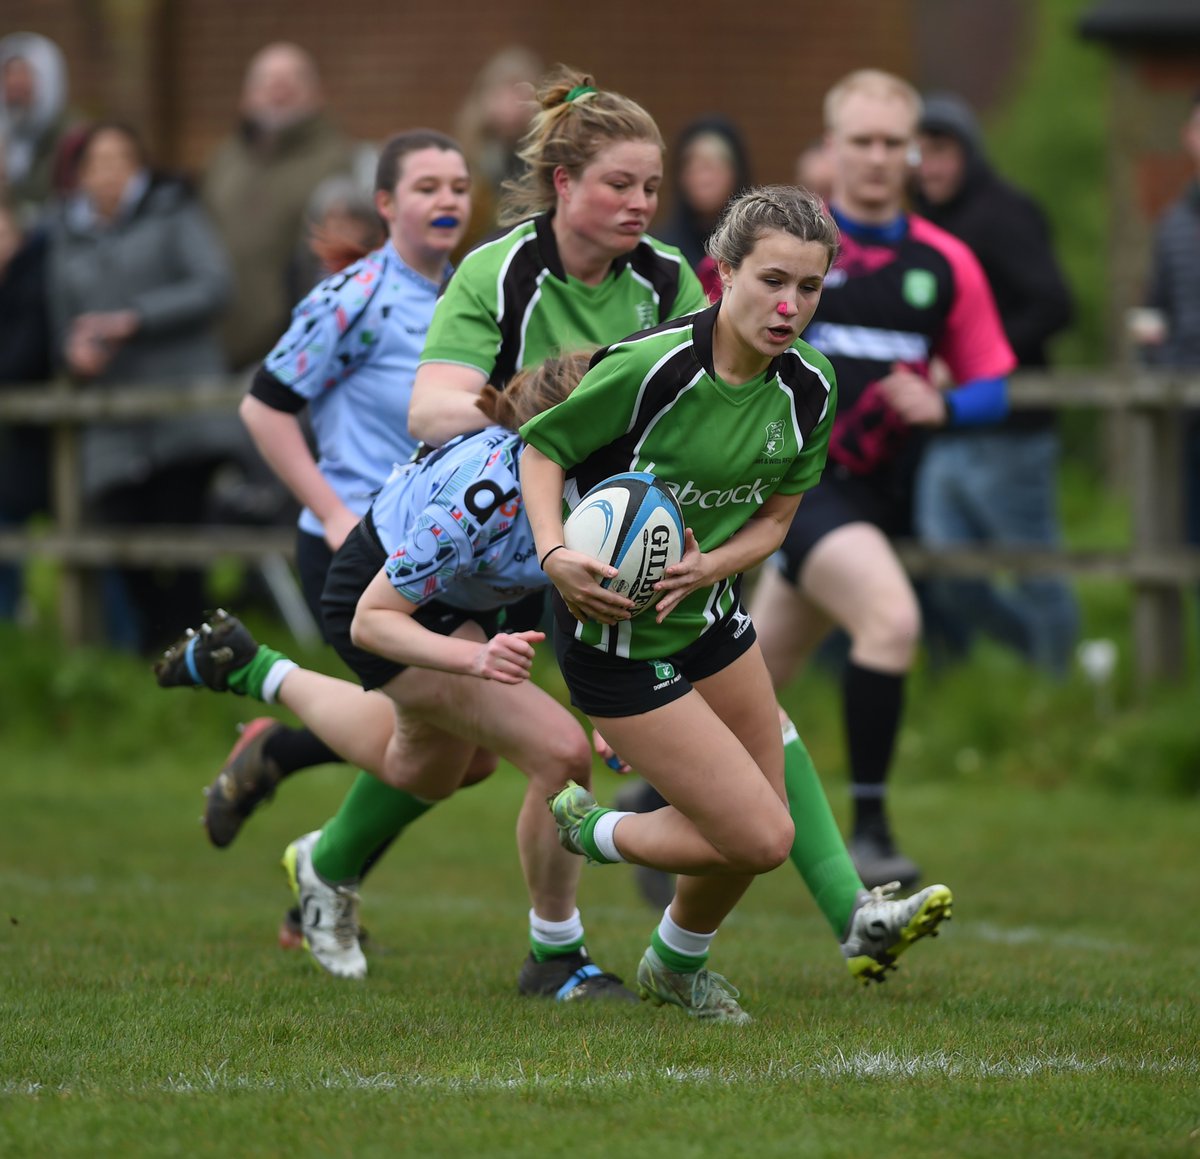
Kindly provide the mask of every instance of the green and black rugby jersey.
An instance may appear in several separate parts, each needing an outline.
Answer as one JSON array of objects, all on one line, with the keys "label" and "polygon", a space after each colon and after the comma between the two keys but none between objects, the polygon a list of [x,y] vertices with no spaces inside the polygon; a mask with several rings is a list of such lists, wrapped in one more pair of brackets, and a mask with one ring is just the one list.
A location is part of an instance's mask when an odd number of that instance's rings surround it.
[{"label": "green and black rugby jersey", "polygon": [[[714,370],[712,339],[719,304],[599,350],[581,384],[566,400],[523,425],[521,435],[567,471],[566,505],[572,508],[589,489],[610,476],[625,471],[650,471],[672,488],[702,550],[708,551],[730,539],[773,493],[796,494],[815,486],[824,466],[836,402],[836,381],[828,359],[800,339],[751,382],[735,386],[723,382]],[[576,634],[582,642],[631,659],[661,659],[684,648],[736,607],[738,577],[731,577],[691,594],[658,626],[652,612],[608,628],[596,623],[580,624]]]},{"label": "green and black rugby jersey", "polygon": [[516,371],[560,353],[592,349],[704,307],[707,299],[697,277],[677,250],[645,235],[634,250],[614,262],[611,271],[600,284],[592,287],[564,273],[548,214],[540,214],[477,246],[465,256],[438,300],[420,362],[447,362],[478,368],[500,390]]}]

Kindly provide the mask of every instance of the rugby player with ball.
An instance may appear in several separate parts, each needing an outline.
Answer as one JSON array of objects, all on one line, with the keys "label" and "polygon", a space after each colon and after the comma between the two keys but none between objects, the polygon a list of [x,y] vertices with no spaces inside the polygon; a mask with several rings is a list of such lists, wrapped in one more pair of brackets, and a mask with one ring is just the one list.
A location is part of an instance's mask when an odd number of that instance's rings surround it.
[{"label": "rugby player with ball", "polygon": [[[740,596],[741,574],[779,549],[802,496],[821,476],[836,404],[835,377],[826,358],[799,338],[815,310],[837,247],[837,229],[817,198],[798,188],[776,186],[751,190],[731,202],[708,245],[722,279],[723,298],[708,309],[657,326],[599,351],[579,388],[566,400],[523,425],[522,489],[541,564],[555,589],[555,648],[571,697],[612,746],[671,803],[658,811],[636,815],[599,807],[588,790],[570,784],[549,801],[564,845],[596,863],[627,861],[679,874],[676,892],[640,962],[637,978],[642,997],[682,1007],[703,1021],[749,1022],[735,987],[706,967],[714,934],[757,875],[779,866],[794,851],[793,815],[805,830],[806,876],[856,975],[882,974],[897,953],[949,915],[950,891],[938,885],[902,903],[866,893],[853,868],[814,771],[785,789],[783,738],[772,684]],[[685,524],[682,558],[663,572],[652,613],[605,584],[619,569],[569,546],[561,513],[599,484],[630,471],[650,473],[676,494]]]}]

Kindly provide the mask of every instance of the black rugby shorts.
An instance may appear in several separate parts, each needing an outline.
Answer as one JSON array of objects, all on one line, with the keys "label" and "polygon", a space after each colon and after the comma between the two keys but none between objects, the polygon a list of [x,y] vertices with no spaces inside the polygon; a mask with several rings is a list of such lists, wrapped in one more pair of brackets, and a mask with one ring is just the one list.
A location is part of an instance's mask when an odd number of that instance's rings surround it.
[{"label": "black rugby shorts", "polygon": [[558,661],[573,705],[589,716],[609,718],[641,715],[675,701],[690,692],[694,683],[716,674],[744,654],[756,642],[756,633],[752,622],[740,603],[724,618],[687,647],[674,654],[653,660],[630,660],[578,642],[573,635],[573,619],[556,591],[551,597],[555,605],[554,645]]}]

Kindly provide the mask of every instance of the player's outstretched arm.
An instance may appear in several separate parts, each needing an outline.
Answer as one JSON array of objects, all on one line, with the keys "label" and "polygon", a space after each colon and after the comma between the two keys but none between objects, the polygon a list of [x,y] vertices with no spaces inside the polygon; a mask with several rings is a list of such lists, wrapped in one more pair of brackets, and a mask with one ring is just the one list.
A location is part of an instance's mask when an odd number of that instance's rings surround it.
[{"label": "player's outstretched arm", "polygon": [[543,637],[541,633],[505,634],[498,644],[442,635],[428,630],[413,618],[418,607],[398,593],[385,572],[381,569],[360,597],[351,626],[351,640],[358,647],[409,667],[421,667],[513,683],[527,678],[532,659],[532,643]]}]

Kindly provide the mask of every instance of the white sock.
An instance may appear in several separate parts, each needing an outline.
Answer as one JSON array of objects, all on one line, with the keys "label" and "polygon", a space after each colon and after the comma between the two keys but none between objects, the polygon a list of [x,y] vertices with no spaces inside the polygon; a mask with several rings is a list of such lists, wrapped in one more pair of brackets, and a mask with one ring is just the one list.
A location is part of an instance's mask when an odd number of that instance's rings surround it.
[{"label": "white sock", "polygon": [[608,862],[624,862],[625,860],[615,845],[614,831],[617,823],[631,813],[614,810],[610,810],[598,819],[592,831],[592,838],[598,850]]},{"label": "white sock", "polygon": [[276,702],[275,698],[286,675],[299,667],[294,661],[282,657],[272,665],[263,681],[262,690],[262,699],[265,703],[272,704]]},{"label": "white sock", "polygon": [[658,935],[666,946],[677,953],[692,957],[703,957],[707,955],[717,931],[706,933],[698,933],[684,929],[674,922],[669,906],[665,911],[658,928]]},{"label": "white sock", "polygon": [[531,937],[540,944],[548,947],[567,946],[583,941],[584,931],[579,909],[575,909],[571,917],[562,921],[552,921],[540,918],[531,907],[529,914]]}]

